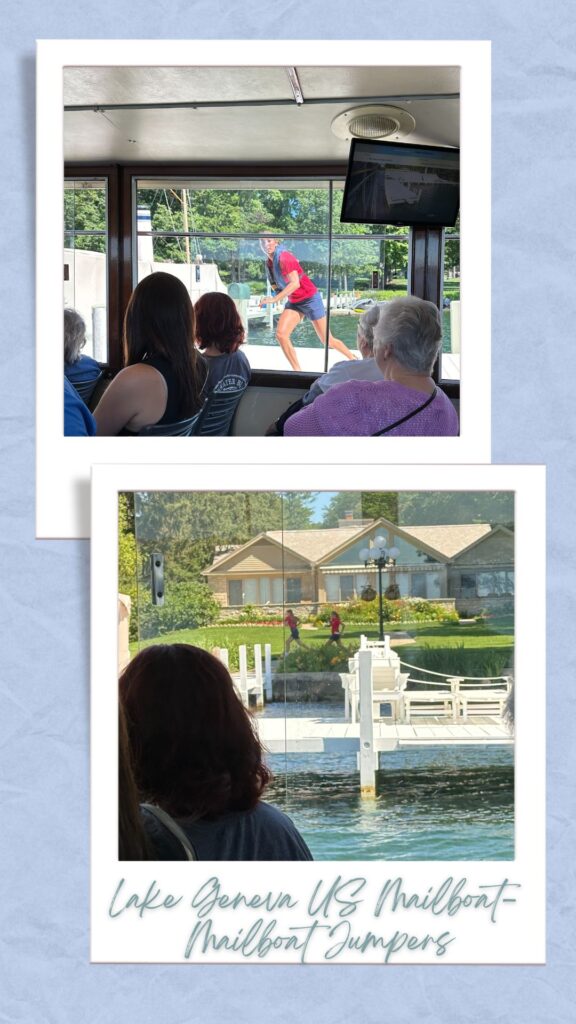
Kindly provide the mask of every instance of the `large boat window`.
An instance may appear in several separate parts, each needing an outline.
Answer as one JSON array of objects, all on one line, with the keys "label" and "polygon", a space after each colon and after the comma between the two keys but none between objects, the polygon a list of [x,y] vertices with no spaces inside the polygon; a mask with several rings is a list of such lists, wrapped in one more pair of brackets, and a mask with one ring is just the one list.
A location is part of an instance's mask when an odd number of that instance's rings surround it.
[{"label": "large boat window", "polygon": [[[318,373],[356,351],[357,323],[361,314],[373,303],[407,293],[409,250],[408,228],[340,224],[343,181],[315,180],[244,180],[154,179],[138,178],[133,195],[135,229],[138,243],[133,275],[134,284],[153,271],[163,270],[177,275],[186,284],[194,303],[204,291],[225,291],[235,299],[246,329],[246,354],[254,370],[298,369]],[[261,244],[263,234],[276,235],[282,247],[292,253],[317,290],[324,311],[329,312],[330,345],[326,346],[327,324],[308,314],[291,330],[289,339],[296,353],[292,362],[277,339],[278,325],[285,302],[261,304],[274,293],[266,272],[266,257]]]},{"label": "large boat window", "polygon": [[84,353],[103,363],[108,361],[108,193],[106,179],[77,180],[67,178],[64,185],[64,303],[66,307],[75,309],[84,319],[86,326],[86,342]]}]

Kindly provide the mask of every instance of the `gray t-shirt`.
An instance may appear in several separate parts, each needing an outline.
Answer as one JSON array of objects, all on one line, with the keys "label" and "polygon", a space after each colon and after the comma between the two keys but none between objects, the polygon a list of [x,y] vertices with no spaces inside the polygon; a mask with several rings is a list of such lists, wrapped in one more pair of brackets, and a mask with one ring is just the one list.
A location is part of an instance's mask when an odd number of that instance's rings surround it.
[{"label": "gray t-shirt", "polygon": [[319,395],[323,394],[336,384],[342,383],[352,380],[361,380],[378,381],[382,379],[382,374],[377,365],[374,357],[364,359],[346,360],[336,363],[329,371],[317,378],[309,390],[303,397],[303,406],[311,404]]},{"label": "gray t-shirt", "polygon": [[[202,820],[189,823],[179,818],[178,823],[195,849],[198,860],[263,861],[278,861],[313,860],[312,854],[290,818],[272,805],[261,801],[250,811],[226,813],[214,820]],[[162,824],[142,808],[142,817],[146,833],[155,850],[155,860],[178,860],[186,858],[180,843]]]},{"label": "gray t-shirt", "polygon": [[242,351],[238,350],[233,353],[224,353],[218,356],[204,356],[205,361],[208,368],[208,375],[204,390],[207,395],[212,391],[223,393],[242,390],[248,385],[251,373],[250,363]]}]

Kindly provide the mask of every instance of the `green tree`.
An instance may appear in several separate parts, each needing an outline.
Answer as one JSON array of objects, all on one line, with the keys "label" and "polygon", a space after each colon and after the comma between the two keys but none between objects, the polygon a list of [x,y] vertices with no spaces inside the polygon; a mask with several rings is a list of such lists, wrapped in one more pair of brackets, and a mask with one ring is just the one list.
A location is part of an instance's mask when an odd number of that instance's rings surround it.
[{"label": "green tree", "polygon": [[[106,208],[106,191],[104,186],[89,187],[83,188],[67,186],[64,190],[64,218],[65,246],[96,252],[106,252],[106,227],[107,223]],[[101,235],[81,234],[88,231],[101,231]]]},{"label": "green tree", "polygon": [[394,523],[398,522],[397,515],[397,492],[351,492],[343,491],[335,495],[325,509],[322,525],[326,527],[334,527],[338,525],[338,521],[344,519],[349,512],[354,519],[376,519],[382,517]]},{"label": "green tree", "polygon": [[514,521],[514,491],[414,491],[400,493],[398,502],[399,518],[399,525],[436,525],[449,524],[488,523],[492,525],[503,525],[513,529]]}]

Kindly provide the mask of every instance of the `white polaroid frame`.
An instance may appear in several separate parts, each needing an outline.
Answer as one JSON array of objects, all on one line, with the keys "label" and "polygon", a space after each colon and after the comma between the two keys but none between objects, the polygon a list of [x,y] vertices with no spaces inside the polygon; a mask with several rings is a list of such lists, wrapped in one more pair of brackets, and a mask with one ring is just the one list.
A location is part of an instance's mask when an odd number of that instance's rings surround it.
[{"label": "white polaroid frame", "polygon": [[250,461],[281,462],[286,464],[355,462],[372,463],[488,463],[491,454],[490,353],[491,82],[489,41],[241,41],[99,40],[60,40],[38,42],[37,65],[37,535],[41,537],[89,537],[89,468],[96,463],[165,463],[246,461],[247,438],[80,438],[63,436],[62,314],[63,150],[63,69],[68,65],[120,66],[139,65],[301,65],[376,66],[382,64],[383,54],[394,66],[413,65],[430,66],[453,65],[461,66],[461,236],[463,352],[461,382],[461,432],[459,437],[387,438],[339,438],[337,444],[327,444],[325,438],[249,438]]},{"label": "white polaroid frame", "polygon": [[[91,856],[92,860],[91,955],[94,962],[299,963],[544,964],[545,960],[545,471],[542,466],[393,466],[378,474],[378,482],[388,490],[515,490],[516,667],[515,752],[516,775],[515,854],[514,861],[394,862],[117,862],[117,515],[119,490],[262,490],[341,490],[343,478],[349,490],[375,490],[373,467],[277,466],[242,467],[114,465],[94,467],[92,478],[92,617]],[[381,915],[375,915],[379,895],[388,880],[400,879],[403,892],[422,901],[436,897],[434,905],[392,909],[388,901]],[[221,947],[203,949],[208,922]],[[238,898],[236,907],[215,902],[216,897]],[[277,906],[281,894],[290,895],[290,905]],[[370,934],[383,941],[375,946]]]}]

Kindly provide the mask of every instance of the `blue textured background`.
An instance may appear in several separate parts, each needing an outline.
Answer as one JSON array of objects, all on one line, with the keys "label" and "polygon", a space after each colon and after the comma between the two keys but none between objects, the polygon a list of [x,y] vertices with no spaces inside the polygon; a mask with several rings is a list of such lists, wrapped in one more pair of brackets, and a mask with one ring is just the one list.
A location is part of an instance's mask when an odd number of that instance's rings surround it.
[{"label": "blue textured background", "polygon": [[[576,410],[574,406],[574,294],[576,223],[576,8],[571,0],[463,3],[450,0],[395,3],[270,3],[253,7],[225,0],[182,3],[119,0],[42,4],[27,0],[2,0],[0,51],[2,152],[1,171],[3,272],[0,276],[1,346],[2,489],[0,519],[2,632],[0,746],[2,765],[1,1021],[67,1024],[110,1022],[149,1024],[195,1020],[225,1024],[257,1018],[270,1024],[305,1020],[333,1024],[349,1020],[465,1024],[476,1021],[515,1024],[575,1020],[574,880],[574,607],[573,603]],[[549,876],[548,967],[337,967],[90,966],[88,962],[88,753],[89,545],[83,541],[34,541],[34,55],[36,38],[293,38],[325,38],[336,31],[341,38],[493,39],[493,459],[497,462],[543,462],[549,465],[549,617],[550,621],[548,867]],[[382,60],[393,61],[393,48],[383,43]]]}]

